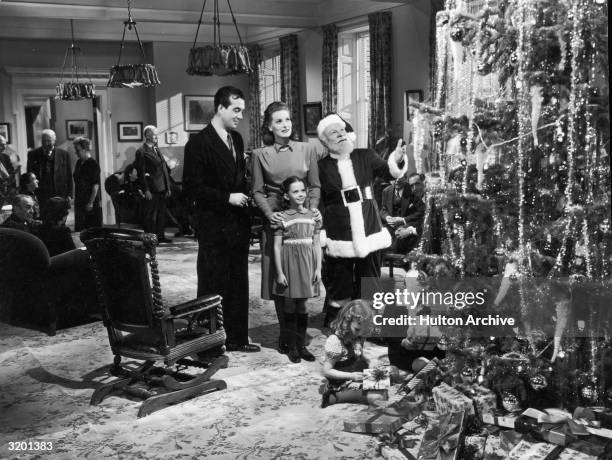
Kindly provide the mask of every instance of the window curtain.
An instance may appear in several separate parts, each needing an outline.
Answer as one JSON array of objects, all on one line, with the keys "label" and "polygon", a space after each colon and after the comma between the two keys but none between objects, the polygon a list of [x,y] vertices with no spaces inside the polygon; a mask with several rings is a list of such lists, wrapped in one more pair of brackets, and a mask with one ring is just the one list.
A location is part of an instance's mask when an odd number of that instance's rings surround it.
[{"label": "window curtain", "polygon": [[392,69],[391,12],[380,12],[368,15],[370,43],[370,78],[371,82],[370,97],[370,110],[368,140],[369,147],[374,148],[377,140],[384,136],[387,130],[391,125],[391,75]]},{"label": "window curtain", "polygon": [[337,112],[337,95],[338,85],[337,81],[338,67],[338,30],[335,24],[323,26],[322,70],[322,111],[324,116],[331,112]]},{"label": "window curtain", "polygon": [[249,149],[259,148],[262,144],[261,137],[261,118],[260,79],[260,66],[262,62],[262,54],[260,45],[250,45],[248,48],[249,57],[252,67],[252,71],[249,75],[248,111],[249,115]]},{"label": "window curtain", "polygon": [[299,86],[299,66],[298,43],[297,35],[293,34],[280,37],[280,69],[281,91],[281,98],[289,107],[296,140],[301,140],[302,126],[300,112],[300,104],[301,100]]}]

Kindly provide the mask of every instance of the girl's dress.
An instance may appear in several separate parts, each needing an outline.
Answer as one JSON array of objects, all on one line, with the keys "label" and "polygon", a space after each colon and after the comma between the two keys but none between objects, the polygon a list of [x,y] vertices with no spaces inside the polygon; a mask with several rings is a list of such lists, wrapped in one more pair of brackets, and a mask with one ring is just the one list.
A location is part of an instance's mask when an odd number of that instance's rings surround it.
[{"label": "girl's dress", "polygon": [[[332,334],[327,338],[324,349],[326,357],[335,362],[334,369],[345,372],[360,372],[369,367],[362,353],[364,340],[360,338],[351,344],[345,344],[336,334]],[[361,389],[362,383],[349,380],[344,380],[328,379],[328,384],[327,388],[336,391],[347,389]]]},{"label": "girl's dress", "polygon": [[281,251],[281,264],[288,283],[286,287],[278,285],[275,279],[274,286],[274,293],[287,298],[310,298],[319,296],[319,286],[313,282],[316,266],[316,250],[313,240],[314,235],[318,235],[321,227],[320,222],[315,221],[314,214],[310,209],[304,209],[302,212],[290,209],[283,212],[283,225],[274,234],[283,236],[283,241]]}]

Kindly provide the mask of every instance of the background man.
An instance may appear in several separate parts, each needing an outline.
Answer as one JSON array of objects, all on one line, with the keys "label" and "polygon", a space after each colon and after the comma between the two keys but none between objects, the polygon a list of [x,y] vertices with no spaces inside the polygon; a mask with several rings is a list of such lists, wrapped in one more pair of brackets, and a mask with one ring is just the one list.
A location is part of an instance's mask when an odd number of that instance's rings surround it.
[{"label": "background man", "polygon": [[138,175],[138,180],[145,196],[143,215],[143,227],[146,232],[155,233],[160,243],[171,243],[170,239],[165,238],[165,220],[167,201],[171,194],[169,169],[165,160],[157,146],[157,128],[151,124],[144,128],[145,143],[136,151],[134,165]]},{"label": "background man", "polygon": [[223,298],[224,325],[227,335],[227,347],[229,351],[255,352],[261,350],[258,346],[248,343],[248,259],[250,220],[247,210],[248,203],[243,139],[235,130],[243,116],[245,101],[243,93],[237,88],[227,86],[219,89],[214,97],[215,113],[211,121],[201,132],[191,136],[185,147],[184,172],[183,182],[185,191],[195,206],[194,219],[199,246],[197,265],[198,283],[198,296],[208,294],[220,294]]},{"label": "background man", "polygon": [[27,166],[27,173],[33,172],[39,180],[39,187],[36,193],[40,204],[45,204],[50,197],[59,196],[63,198],[68,198],[72,203],[73,193],[72,167],[73,165],[72,156],[68,151],[55,147],[56,135],[54,131],[50,129],[45,129],[42,133],[42,146],[28,153]]},{"label": "background man", "polygon": [[12,213],[6,221],[2,225],[3,227],[16,229],[31,233],[40,222],[34,220],[34,215],[35,207],[34,200],[29,195],[17,194],[12,201]]},{"label": "background man", "polygon": [[424,215],[426,206],[423,200],[424,192],[423,178],[417,172],[397,179],[394,183],[383,190],[381,217],[393,233],[394,238],[391,251],[395,253],[405,254],[415,248],[418,243],[422,231]]},{"label": "background man", "polygon": [[10,156],[6,153],[7,145],[7,140],[0,134],[0,204],[13,193],[10,193],[15,190],[16,184],[15,170]]}]

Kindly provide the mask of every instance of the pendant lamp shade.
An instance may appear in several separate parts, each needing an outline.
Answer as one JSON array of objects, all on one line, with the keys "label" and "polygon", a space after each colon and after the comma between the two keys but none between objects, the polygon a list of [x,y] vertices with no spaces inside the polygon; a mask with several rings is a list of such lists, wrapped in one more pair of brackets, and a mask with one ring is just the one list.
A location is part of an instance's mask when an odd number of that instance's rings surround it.
[{"label": "pendant lamp shade", "polygon": [[121,64],[122,52],[125,46],[125,41],[126,29],[130,31],[133,29],[137,37],[139,48],[144,59],[146,60],[144,49],[137,30],[136,23],[132,17],[131,8],[131,0],[127,0],[128,8],[128,20],[124,22],[123,34],[117,64],[110,69],[109,82],[108,80],[107,87],[128,88],[147,87],[159,85],[160,83],[155,66],[147,63],[143,64]]},{"label": "pendant lamp shade", "polygon": [[[80,53],[80,49],[75,42],[74,35],[73,20],[70,20],[71,32],[71,44],[66,51],[61,73],[60,80],[56,86],[56,99],[68,101],[76,101],[84,99],[92,99],[95,95],[95,87],[85,69],[86,78],[90,81],[86,82],[80,80],[77,59]],[[64,77],[69,59],[71,60],[71,71],[70,80],[64,81]]]},{"label": "pendant lamp shade", "polygon": [[247,74],[252,72],[252,69],[247,48],[243,43],[241,37],[233,11],[229,0],[227,2],[231,15],[239,40],[239,44],[224,44],[221,40],[221,32],[219,14],[218,0],[214,0],[213,28],[214,34],[214,40],[212,45],[208,45],[201,47],[196,47],[199,32],[206,3],[206,0],[204,0],[202,9],[192,49],[189,51],[187,73],[191,75],[209,76],[214,75],[223,76],[243,73]]}]

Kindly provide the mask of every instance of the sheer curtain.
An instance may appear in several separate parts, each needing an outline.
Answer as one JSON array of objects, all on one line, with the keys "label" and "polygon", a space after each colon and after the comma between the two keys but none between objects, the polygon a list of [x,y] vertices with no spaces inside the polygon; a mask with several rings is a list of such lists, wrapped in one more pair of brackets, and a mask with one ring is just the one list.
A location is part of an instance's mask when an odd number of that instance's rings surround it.
[{"label": "sheer curtain", "polygon": [[338,32],[336,24],[332,24],[323,26],[322,70],[322,111],[324,116],[329,113],[337,111],[337,95],[338,85],[337,81],[338,69]]},{"label": "sheer curtain", "polygon": [[261,45],[250,45],[248,48],[249,56],[253,71],[249,75],[249,91],[247,105],[249,116],[249,149],[259,148],[262,144],[261,139],[261,107],[259,77],[259,71],[262,60]]},{"label": "sheer curtain", "polygon": [[392,53],[391,32],[392,28],[390,12],[380,12],[368,15],[370,42],[370,79],[371,83],[370,98],[370,116],[368,145],[373,148],[377,140],[385,135],[387,129],[391,124],[391,79]]},{"label": "sheer curtain", "polygon": [[302,126],[300,112],[300,104],[301,100],[299,86],[299,66],[298,43],[297,35],[293,34],[280,37],[280,65],[281,87],[281,98],[289,107],[293,125],[297,129],[294,129],[294,134],[297,140],[301,140]]}]

